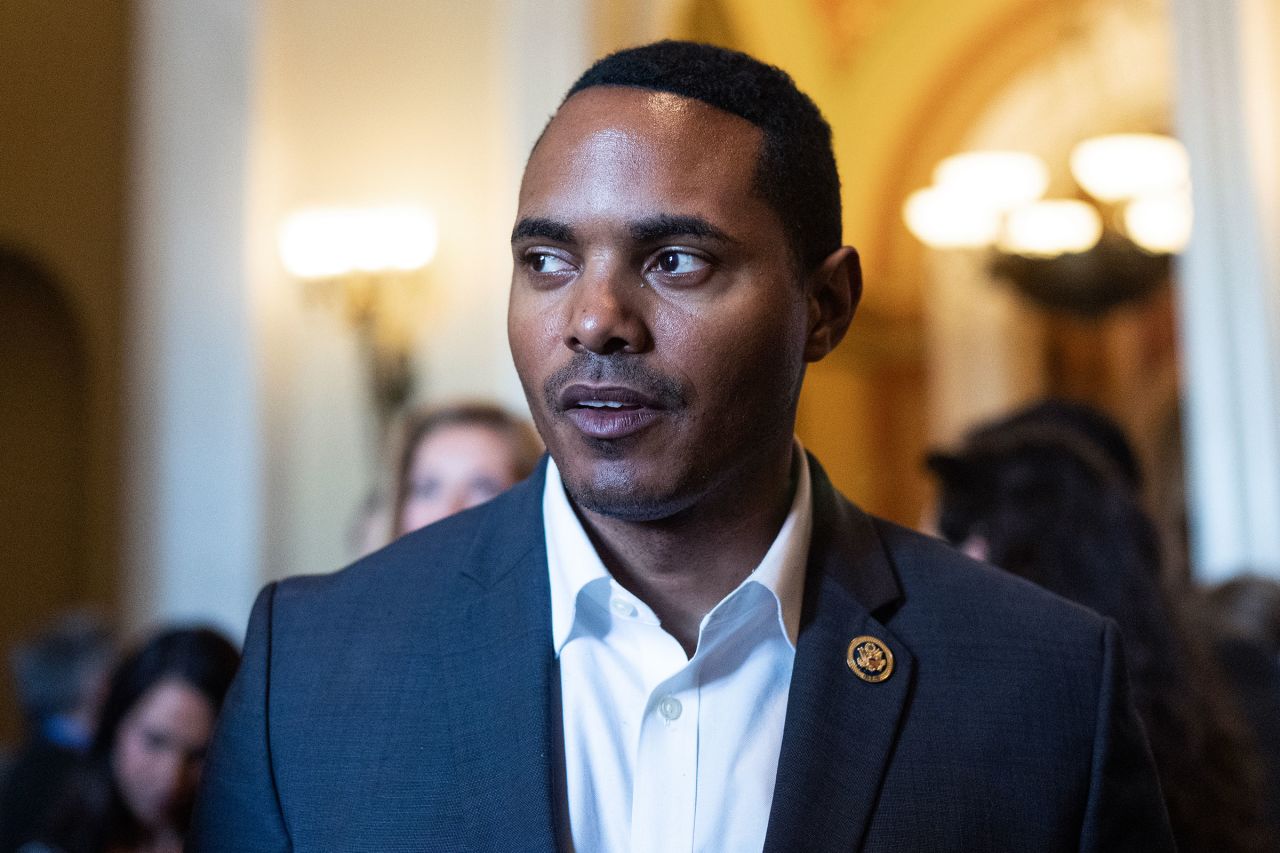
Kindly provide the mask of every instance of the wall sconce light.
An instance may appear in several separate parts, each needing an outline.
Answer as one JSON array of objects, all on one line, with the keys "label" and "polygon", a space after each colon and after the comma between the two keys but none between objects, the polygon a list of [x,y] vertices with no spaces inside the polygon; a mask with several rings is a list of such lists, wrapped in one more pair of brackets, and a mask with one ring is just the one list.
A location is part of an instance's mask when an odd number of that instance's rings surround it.
[{"label": "wall sconce light", "polygon": [[302,282],[306,300],[339,311],[355,333],[367,368],[372,397],[379,424],[379,441],[385,441],[391,421],[411,395],[415,381],[409,360],[416,300],[425,282],[423,271],[435,255],[438,240],[435,219],[426,209],[410,205],[366,208],[316,208],[297,211],[286,218],[279,228],[279,253],[286,270]]}]

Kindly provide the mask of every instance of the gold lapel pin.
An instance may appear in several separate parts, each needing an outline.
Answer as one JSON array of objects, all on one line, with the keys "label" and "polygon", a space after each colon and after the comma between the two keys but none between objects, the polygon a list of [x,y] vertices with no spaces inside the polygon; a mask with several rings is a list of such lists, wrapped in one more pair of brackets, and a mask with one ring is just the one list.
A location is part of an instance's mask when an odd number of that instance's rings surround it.
[{"label": "gold lapel pin", "polygon": [[847,665],[861,680],[871,683],[884,682],[892,673],[894,666],[894,657],[887,645],[877,638],[865,635],[856,637],[850,643],[847,654]]}]

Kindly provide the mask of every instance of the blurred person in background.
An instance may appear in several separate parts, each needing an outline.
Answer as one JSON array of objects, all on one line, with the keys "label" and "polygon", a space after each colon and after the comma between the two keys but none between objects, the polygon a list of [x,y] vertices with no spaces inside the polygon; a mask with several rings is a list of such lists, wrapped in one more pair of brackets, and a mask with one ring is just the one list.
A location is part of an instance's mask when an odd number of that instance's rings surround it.
[{"label": "blurred person in background", "polygon": [[530,475],[544,449],[531,424],[498,406],[483,402],[468,402],[425,410],[407,418],[395,467],[395,484],[392,508],[392,539],[489,500]]},{"label": "blurred person in background", "polygon": [[239,664],[239,651],[219,633],[204,628],[170,630],[159,634],[128,656],[113,673],[86,765],[71,776],[63,792],[42,819],[31,841],[20,849],[26,853],[180,853],[202,765],[218,711]]},{"label": "blurred person in background", "polygon": [[1252,729],[1266,773],[1266,803],[1270,826],[1280,827],[1280,583],[1273,579],[1254,575],[1242,575],[1204,590],[1194,611],[1196,624],[1202,635],[1211,638],[1214,654],[1223,675],[1234,689],[1244,715]]},{"label": "blurred person in background", "polygon": [[1165,589],[1158,537],[1139,500],[1140,470],[1123,430],[1099,412],[1077,404],[1049,400],[973,430],[956,453],[931,453],[927,464],[940,481],[939,529],[944,537],[962,550],[1116,620],[1123,634],[1136,705],[1150,742],[1179,849],[1185,853],[1276,850],[1263,816],[1263,773],[1246,725],[1227,690],[1214,677],[1215,667],[1179,609],[1190,592],[1174,597]]},{"label": "blurred person in background", "polygon": [[358,506],[348,527],[345,539],[350,559],[355,560],[368,555],[387,545],[391,538],[391,514],[390,501],[387,495],[388,489],[375,487],[367,493]]},{"label": "blurred person in background", "polygon": [[69,613],[30,641],[13,649],[10,656],[17,697],[27,724],[27,737],[0,783],[0,853],[12,853],[33,828],[35,819],[62,787],[68,774],[81,762],[92,741],[114,652],[112,634],[103,621],[88,612]]}]

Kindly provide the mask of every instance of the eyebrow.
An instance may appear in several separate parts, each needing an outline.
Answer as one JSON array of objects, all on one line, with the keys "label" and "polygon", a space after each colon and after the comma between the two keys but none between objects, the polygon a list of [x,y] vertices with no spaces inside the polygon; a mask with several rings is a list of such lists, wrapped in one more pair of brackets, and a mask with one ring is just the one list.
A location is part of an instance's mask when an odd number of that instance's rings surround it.
[{"label": "eyebrow", "polygon": [[574,243],[574,230],[565,223],[541,217],[528,217],[519,220],[513,229],[511,236],[511,242],[523,239],[534,238],[541,238],[563,243]]},{"label": "eyebrow", "polygon": [[730,236],[701,217],[676,215],[660,215],[633,222],[629,228],[632,239],[639,243],[655,242],[675,237],[688,236],[711,239],[724,243],[731,243],[735,242]]},{"label": "eyebrow", "polygon": [[[663,214],[643,219],[630,224],[629,230],[632,240],[641,243],[655,242],[675,237],[696,237],[710,239],[725,243],[735,242],[729,235],[701,217]],[[575,233],[567,223],[541,217],[527,217],[518,221],[511,234],[511,242],[525,239],[540,238],[563,243],[575,243]]]}]

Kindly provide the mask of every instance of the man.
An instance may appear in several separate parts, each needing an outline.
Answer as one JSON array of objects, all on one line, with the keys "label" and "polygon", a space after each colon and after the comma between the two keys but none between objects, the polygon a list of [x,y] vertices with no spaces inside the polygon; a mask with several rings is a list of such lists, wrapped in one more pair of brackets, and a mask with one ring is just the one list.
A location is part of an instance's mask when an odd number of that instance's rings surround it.
[{"label": "man", "polygon": [[861,289],[856,252],[841,244],[838,183],[826,121],[784,74],[736,52],[666,41],[601,60],[572,89],[529,157],[514,228],[509,333],[513,356],[550,459],[530,479],[494,501],[423,530],[335,576],[290,580],[264,591],[251,619],[244,666],[210,758],[194,850],[791,851],[1170,850],[1166,817],[1127,691],[1115,627],[1093,614],[964,558],[934,541],[865,515],[839,496],[791,436],[804,364],[824,357],[843,337]]}]

